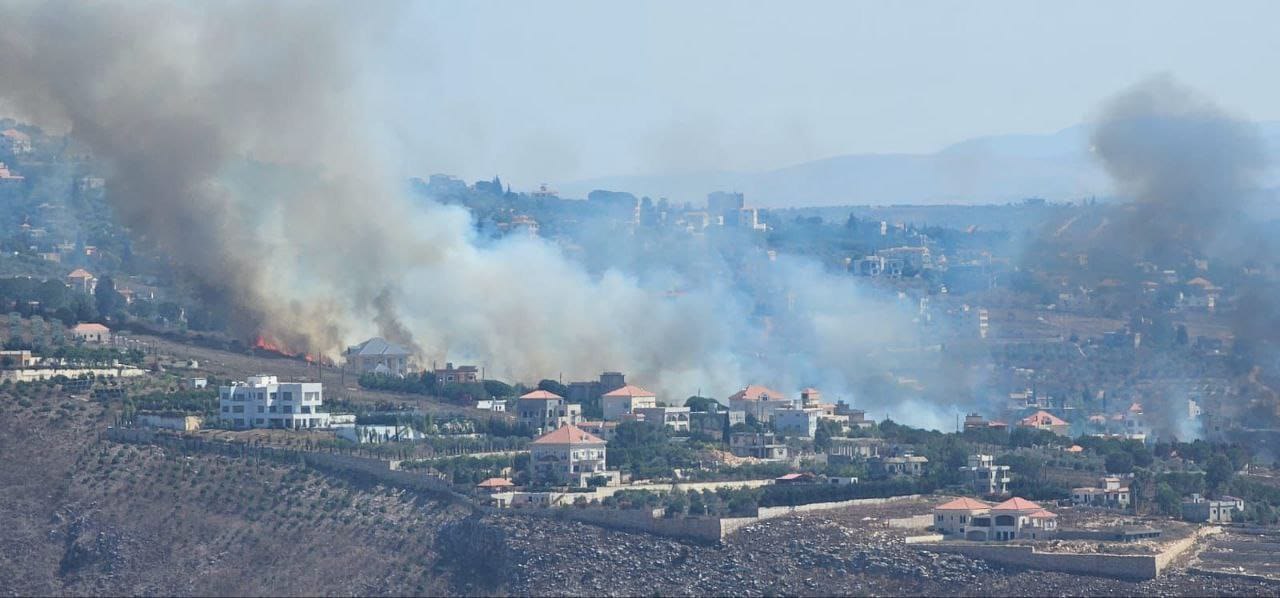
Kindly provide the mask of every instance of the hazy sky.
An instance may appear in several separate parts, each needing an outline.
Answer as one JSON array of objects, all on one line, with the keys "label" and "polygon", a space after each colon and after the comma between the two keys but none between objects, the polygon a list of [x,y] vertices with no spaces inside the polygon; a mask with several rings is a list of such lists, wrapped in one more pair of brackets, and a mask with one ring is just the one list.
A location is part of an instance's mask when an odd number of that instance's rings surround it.
[{"label": "hazy sky", "polygon": [[386,38],[392,51],[384,64],[395,74],[378,100],[380,120],[402,144],[403,169],[410,174],[445,172],[471,179],[499,174],[520,186],[609,175],[773,168],[844,153],[928,152],[968,137],[1011,132],[1051,132],[1086,120],[1101,100],[1155,73],[1169,73],[1242,116],[1259,120],[1280,120],[1280,84],[1269,73],[1280,61],[1279,2],[898,2],[558,2],[468,2],[415,2]]}]

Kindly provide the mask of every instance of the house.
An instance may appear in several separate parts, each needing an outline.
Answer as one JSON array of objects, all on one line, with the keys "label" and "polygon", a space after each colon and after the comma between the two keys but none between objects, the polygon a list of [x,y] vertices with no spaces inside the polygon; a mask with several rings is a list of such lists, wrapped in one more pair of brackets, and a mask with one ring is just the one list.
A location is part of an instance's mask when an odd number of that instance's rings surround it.
[{"label": "house", "polygon": [[933,526],[934,530],[944,534],[964,535],[965,530],[972,518],[989,514],[991,505],[985,502],[966,497],[957,499],[941,504],[933,509],[934,521]]},{"label": "house", "polygon": [[619,422],[593,421],[582,421],[577,424],[579,428],[606,441],[611,441],[616,433]]},{"label": "house", "polygon": [[25,180],[25,177],[18,174],[12,171],[2,162],[0,162],[0,183],[9,183],[18,184]]},{"label": "house", "polygon": [[879,472],[891,477],[904,476],[919,477],[924,475],[928,459],[923,456],[918,456],[909,452],[900,456],[875,458],[870,461],[874,469]]},{"label": "house", "polygon": [[7,145],[11,154],[21,154],[30,153],[32,149],[31,139],[29,135],[13,128],[9,128],[0,133]]},{"label": "house", "polygon": [[774,484],[779,485],[806,484],[816,483],[819,480],[815,474],[808,472],[801,472],[799,473],[791,473],[785,474],[774,479]]},{"label": "house", "polygon": [[965,416],[963,427],[964,431],[990,429],[1007,430],[1007,423],[996,421],[987,421],[982,415],[975,413],[970,413]]},{"label": "house", "polygon": [[1033,414],[1020,420],[1017,425],[1020,427],[1049,431],[1060,436],[1068,436],[1070,426],[1066,421],[1044,410],[1040,410]]},{"label": "house", "polygon": [[66,280],[67,285],[74,290],[80,292],[87,294],[92,294],[96,291],[97,278],[86,270],[82,268],[77,268],[67,275]]},{"label": "house", "polygon": [[603,419],[607,421],[619,421],[624,415],[634,413],[641,409],[656,408],[657,404],[656,394],[634,385],[626,385],[604,393],[601,397],[601,405],[603,412]]},{"label": "house", "polygon": [[491,493],[507,491],[515,487],[514,483],[510,480],[505,478],[493,477],[485,480],[477,484],[476,487],[480,492]]},{"label": "house", "polygon": [[821,409],[804,408],[800,409],[792,408],[776,409],[773,413],[773,425],[776,433],[786,436],[796,436],[808,438],[813,438],[817,430],[818,421],[824,413]]},{"label": "house", "polygon": [[620,478],[617,471],[606,471],[607,441],[584,431],[575,425],[569,424],[542,435],[530,443],[532,475],[534,482],[555,485],[567,484],[579,487],[587,487],[593,478],[604,477],[608,484],[617,484]]},{"label": "house", "polygon": [[1121,423],[1123,426],[1123,434],[1126,439],[1132,440],[1136,440],[1145,442],[1149,432],[1141,403],[1135,401],[1121,416]]},{"label": "house", "polygon": [[633,413],[643,416],[643,421],[647,424],[666,427],[677,433],[684,433],[689,432],[691,411],[690,407],[657,406],[634,409]]},{"label": "house", "polygon": [[[1037,503],[1018,497],[1013,497],[984,511],[978,508],[980,501],[966,502],[972,499],[961,499],[963,503],[951,501],[934,509],[935,527],[942,516],[941,532],[961,534],[968,541],[1006,541],[1018,539],[1046,539],[1054,536],[1057,529],[1057,515],[1045,509]],[[962,516],[967,523],[959,523]]]},{"label": "house", "polygon": [[833,485],[837,486],[844,485],[853,485],[858,483],[858,478],[850,476],[825,476],[825,479],[828,485]]},{"label": "house", "polygon": [[140,426],[161,429],[167,429],[187,432],[200,430],[204,419],[199,416],[189,415],[178,413],[141,413],[136,416],[135,423]]},{"label": "house", "polygon": [[34,356],[30,350],[0,350],[0,367],[7,368],[25,368],[37,366],[39,358]]},{"label": "house", "polygon": [[246,381],[219,387],[220,419],[235,428],[279,428],[295,430],[325,428],[329,426],[329,414],[322,411],[322,383],[279,383],[277,376],[265,375],[249,376]]},{"label": "house", "polygon": [[1009,475],[1010,465],[995,465],[993,455],[975,454],[968,457],[966,466],[959,468],[967,474],[969,483],[975,493],[990,495],[1002,495],[1008,493],[1007,486],[1010,480]]},{"label": "house", "polygon": [[844,416],[848,419],[845,422],[848,427],[856,429],[867,429],[875,426],[875,422],[866,418],[865,414],[865,410],[851,408],[845,401],[838,401],[835,406],[834,413],[837,416]]},{"label": "house", "polygon": [[75,339],[86,342],[104,344],[111,342],[111,334],[109,328],[101,324],[95,323],[81,323],[73,327],[71,331]]},{"label": "house", "polygon": [[562,397],[553,393],[543,390],[536,390],[519,397],[516,404],[517,416],[519,422],[538,432],[547,432],[568,425],[575,425],[582,421],[581,405],[569,403]]},{"label": "house", "polygon": [[788,459],[788,447],[784,444],[777,442],[774,434],[758,432],[735,432],[730,435],[730,450],[735,456],[777,461]]},{"label": "house", "polygon": [[760,422],[770,421],[775,410],[795,407],[795,401],[777,391],[758,385],[749,385],[728,398],[730,409],[743,411]]},{"label": "house", "polygon": [[727,441],[730,429],[736,424],[745,423],[745,412],[732,410],[720,410],[711,412],[690,412],[690,431],[712,437],[721,441]]},{"label": "house", "polygon": [[1185,521],[1206,523],[1233,523],[1235,513],[1243,513],[1245,505],[1243,500],[1235,497],[1224,496],[1219,499],[1207,499],[1198,494],[1192,494],[1190,498],[1181,504],[1181,511],[1182,517]]},{"label": "house", "polygon": [[827,452],[828,463],[837,464],[845,464],[857,461],[866,461],[880,456],[880,450],[885,442],[879,438],[854,438],[832,437]]},{"label": "house", "polygon": [[375,337],[348,348],[344,355],[347,365],[356,372],[361,374],[370,373],[378,373],[401,376],[405,375],[409,370],[409,361],[412,356],[411,352],[405,348],[381,338]]},{"label": "house", "polygon": [[201,377],[190,377],[181,379],[179,383],[180,387],[187,390],[202,389],[207,388],[208,384],[207,378]]},{"label": "house", "polygon": [[463,384],[479,382],[480,378],[478,367],[473,365],[463,365],[455,367],[452,362],[447,362],[445,368],[439,369],[435,369],[433,373],[438,384],[442,385],[453,384]]},{"label": "house", "polygon": [[483,411],[500,412],[506,412],[506,408],[507,404],[505,400],[497,399],[493,399],[491,400],[481,400],[477,401],[475,408]]},{"label": "house", "polygon": [[571,402],[582,404],[597,400],[603,394],[626,386],[624,373],[607,371],[600,374],[598,380],[592,381],[570,382],[567,399]]},{"label": "house", "polygon": [[1099,487],[1082,487],[1073,489],[1071,499],[1073,505],[1124,509],[1128,507],[1131,501],[1129,488],[1122,486],[1120,478],[1107,476],[1100,479]]},{"label": "house", "polygon": [[406,425],[356,425],[348,427],[343,427],[336,429],[335,434],[338,438],[361,444],[379,444],[394,441],[414,441],[423,439],[425,435]]}]

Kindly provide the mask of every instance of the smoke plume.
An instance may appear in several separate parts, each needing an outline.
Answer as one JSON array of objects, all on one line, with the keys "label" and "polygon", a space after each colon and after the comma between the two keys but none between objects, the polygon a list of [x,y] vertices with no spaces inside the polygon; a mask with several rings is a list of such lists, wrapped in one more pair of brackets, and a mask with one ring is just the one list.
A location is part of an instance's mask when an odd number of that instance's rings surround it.
[{"label": "smoke plume", "polygon": [[[869,407],[886,398],[859,395],[864,378],[886,366],[874,352],[889,346],[917,349],[909,300],[875,295],[809,262],[780,257],[775,263],[745,240],[742,260],[699,263],[682,253],[635,268],[626,248],[647,244],[642,231],[605,234],[585,252],[608,257],[589,271],[544,240],[514,234],[497,241],[478,238],[470,214],[461,208],[410,199],[379,159],[378,139],[368,133],[383,115],[371,115],[362,101],[362,48],[373,46],[379,28],[395,16],[394,7],[271,3],[219,3],[216,7],[142,3],[7,3],[0,10],[0,101],[40,126],[65,131],[91,148],[96,159],[109,167],[108,200],[137,237],[170,256],[206,299],[225,308],[242,338],[263,335],[292,349],[331,354],[374,333],[414,347],[424,360],[476,360],[492,376],[529,382],[562,374],[572,381],[617,368],[676,403],[696,391],[722,398],[747,383],[769,384],[789,393],[809,384]],[[928,369],[928,360],[904,359],[903,371]]]}]

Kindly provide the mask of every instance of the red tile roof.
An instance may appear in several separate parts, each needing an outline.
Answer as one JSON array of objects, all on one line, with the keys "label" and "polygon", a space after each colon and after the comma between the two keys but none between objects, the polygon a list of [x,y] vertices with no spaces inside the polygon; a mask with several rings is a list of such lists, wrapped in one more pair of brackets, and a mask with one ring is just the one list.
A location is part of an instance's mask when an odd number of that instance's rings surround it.
[{"label": "red tile roof", "polygon": [[573,425],[566,425],[544,435],[531,442],[534,444],[606,444],[606,441],[583,430]]},{"label": "red tile roof", "polygon": [[943,510],[948,511],[952,510],[959,511],[969,511],[990,509],[990,505],[985,502],[965,497],[962,497],[945,503],[934,508],[934,510]]},{"label": "red tile roof", "polygon": [[1057,517],[1057,515],[1044,509],[1033,513],[1029,516],[1034,519],[1052,519]]},{"label": "red tile roof", "polygon": [[93,275],[86,270],[82,268],[77,268],[67,275],[68,278],[93,278]]},{"label": "red tile roof", "polygon": [[72,330],[75,332],[81,332],[104,333],[109,332],[109,328],[101,324],[95,323],[82,323],[76,325]]},{"label": "red tile roof", "polygon": [[627,385],[604,394],[603,397],[655,397],[655,394],[640,387],[633,385]]},{"label": "red tile roof", "polygon": [[768,400],[786,400],[785,395],[769,388],[757,385],[748,385],[748,386],[729,397],[729,401],[736,400],[760,400],[762,396]]},{"label": "red tile roof", "polygon": [[545,390],[537,390],[525,394],[519,397],[520,399],[543,400],[549,400],[564,399],[560,396]]},{"label": "red tile roof", "polygon": [[991,508],[994,511],[998,510],[1005,511],[1034,511],[1043,510],[1042,506],[1036,503],[1019,497],[1013,497]]},{"label": "red tile roof", "polygon": [[1057,426],[1069,425],[1066,421],[1046,411],[1042,410],[1022,419],[1019,423],[1023,426],[1038,426],[1042,425]]},{"label": "red tile roof", "polygon": [[484,488],[513,487],[514,483],[508,479],[495,477],[493,478],[489,478],[477,484],[477,487]]}]

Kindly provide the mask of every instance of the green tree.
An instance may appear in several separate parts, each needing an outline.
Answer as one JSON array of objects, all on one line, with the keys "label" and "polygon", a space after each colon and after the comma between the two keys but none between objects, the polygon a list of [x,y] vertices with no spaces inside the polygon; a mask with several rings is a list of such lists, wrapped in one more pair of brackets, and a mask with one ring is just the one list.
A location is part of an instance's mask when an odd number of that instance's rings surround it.
[{"label": "green tree", "polygon": [[1205,485],[1210,492],[1219,493],[1230,483],[1235,474],[1235,470],[1232,466],[1230,459],[1224,455],[1219,453],[1213,455],[1209,460],[1206,466]]},{"label": "green tree", "polygon": [[1106,472],[1114,474],[1127,474],[1133,472],[1134,464],[1134,459],[1128,452],[1114,452],[1107,455],[1105,462]]},{"label": "green tree", "polygon": [[555,380],[547,379],[543,379],[538,384],[538,389],[553,393],[562,397],[567,397],[569,393],[568,387]]},{"label": "green tree", "polygon": [[712,398],[704,397],[695,395],[687,398],[684,406],[689,407],[692,412],[714,412],[719,410],[721,406],[719,402]]}]

